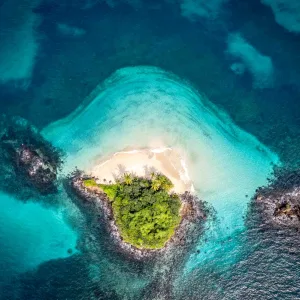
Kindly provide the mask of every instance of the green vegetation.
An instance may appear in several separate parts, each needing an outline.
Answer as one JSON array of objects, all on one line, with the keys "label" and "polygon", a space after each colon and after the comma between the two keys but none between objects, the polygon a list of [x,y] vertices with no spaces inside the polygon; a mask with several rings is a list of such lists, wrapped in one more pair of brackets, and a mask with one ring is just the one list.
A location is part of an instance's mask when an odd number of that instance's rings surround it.
[{"label": "green vegetation", "polygon": [[84,181],[84,185],[88,188],[95,187],[99,187],[99,186],[94,179],[85,179]]},{"label": "green vegetation", "polygon": [[99,187],[106,193],[111,202],[115,220],[124,241],[129,243],[138,248],[153,249],[158,249],[163,247],[173,234],[181,219],[179,212],[181,204],[179,197],[175,194],[168,194],[173,185],[172,183],[165,175],[153,173],[150,179],[136,177],[131,174],[126,174],[114,184],[97,184],[94,179],[90,179],[84,180],[84,184],[87,188],[92,187]]}]

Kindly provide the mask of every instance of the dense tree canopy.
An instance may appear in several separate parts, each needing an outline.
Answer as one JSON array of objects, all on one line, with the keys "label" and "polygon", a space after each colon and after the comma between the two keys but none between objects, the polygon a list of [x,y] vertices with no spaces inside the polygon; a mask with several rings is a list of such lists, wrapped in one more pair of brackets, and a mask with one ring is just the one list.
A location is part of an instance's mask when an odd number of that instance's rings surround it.
[{"label": "dense tree canopy", "polygon": [[181,218],[179,213],[181,202],[177,194],[169,194],[170,189],[173,187],[172,182],[165,176],[161,174],[152,174],[151,179],[136,177],[130,174],[125,174],[116,184],[98,184],[92,179],[84,180],[85,187],[97,187],[102,189],[107,195],[111,201],[114,215],[116,223],[119,228],[123,240],[133,245],[138,248],[153,249],[162,248],[174,233],[175,229],[180,222]]}]

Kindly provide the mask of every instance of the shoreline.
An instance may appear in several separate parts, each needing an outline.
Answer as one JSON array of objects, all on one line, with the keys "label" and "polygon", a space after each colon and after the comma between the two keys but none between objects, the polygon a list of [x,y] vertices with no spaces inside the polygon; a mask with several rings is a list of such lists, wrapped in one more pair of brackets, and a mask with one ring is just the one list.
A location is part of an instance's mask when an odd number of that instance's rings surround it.
[{"label": "shoreline", "polygon": [[180,194],[184,193],[186,191],[193,193],[194,191],[194,187],[188,173],[186,163],[179,152],[169,147],[163,147],[159,148],[154,148],[130,149],[125,149],[103,159],[96,160],[95,165],[85,173],[92,175],[91,176],[99,179],[98,183],[110,182],[114,183],[117,178],[127,173],[132,173],[139,177],[149,177],[149,174],[153,172],[161,173],[168,177],[174,184],[173,192]]}]

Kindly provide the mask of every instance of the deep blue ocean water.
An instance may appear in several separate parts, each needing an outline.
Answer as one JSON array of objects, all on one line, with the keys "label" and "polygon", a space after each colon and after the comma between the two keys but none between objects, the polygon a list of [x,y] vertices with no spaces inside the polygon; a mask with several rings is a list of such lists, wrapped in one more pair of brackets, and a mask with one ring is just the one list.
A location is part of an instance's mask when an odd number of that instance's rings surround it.
[{"label": "deep blue ocean water", "polygon": [[[199,179],[199,197],[208,202],[221,224],[208,226],[206,235],[201,232],[195,246],[177,256],[145,263],[130,261],[115,254],[104,234],[94,240],[99,233],[92,222],[85,220],[61,186],[54,206],[50,197],[35,198],[25,202],[1,190],[0,227],[0,299],[231,299],[300,299],[300,246],[299,231],[285,228],[273,229],[263,224],[251,202],[251,195],[267,176],[267,164],[278,156],[282,165],[297,168],[300,161],[300,55],[300,29],[292,30],[278,21],[270,7],[257,0],[241,1],[212,1],[208,4],[201,0],[164,1],[120,0],[109,1],[1,0],[0,8],[0,112],[8,115],[24,117],[39,129],[46,138],[67,152],[66,167],[75,167],[74,158],[80,163],[95,152],[99,141],[102,152],[106,154],[132,144],[143,132],[131,131],[140,125],[141,131],[150,121],[154,128],[149,137],[158,134],[156,127],[163,127],[169,142],[185,147],[187,155],[195,157],[215,157],[206,192]],[[138,66],[156,66],[167,73],[157,76],[162,71],[146,71]],[[192,169],[196,182],[202,166],[195,163]],[[244,174],[249,178],[231,186],[237,177]],[[137,147],[147,145],[147,137],[136,142]],[[269,149],[263,154],[257,149],[262,146],[260,142]],[[81,105],[77,115],[68,115]],[[52,123],[64,117],[67,123]],[[211,135],[211,140],[206,143],[205,136]],[[104,86],[98,85],[109,77]],[[87,98],[93,90],[95,95]],[[116,142],[108,137],[114,136]],[[292,10],[297,15],[295,6]]]}]

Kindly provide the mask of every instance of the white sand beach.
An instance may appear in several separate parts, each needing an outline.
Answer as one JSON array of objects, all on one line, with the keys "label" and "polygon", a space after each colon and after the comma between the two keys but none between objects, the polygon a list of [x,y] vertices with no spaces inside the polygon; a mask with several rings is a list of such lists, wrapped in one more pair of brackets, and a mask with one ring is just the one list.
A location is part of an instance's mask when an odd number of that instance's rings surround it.
[{"label": "white sand beach", "polygon": [[138,176],[148,176],[153,172],[158,172],[163,174],[169,178],[173,182],[174,186],[173,191],[177,193],[182,193],[186,191],[193,191],[193,186],[188,174],[184,161],[176,151],[170,148],[160,148],[156,149],[146,149],[126,151],[117,152],[108,158],[100,161],[94,166],[90,173],[98,178],[101,183],[110,181],[114,182],[116,178],[125,173],[132,173]]}]

